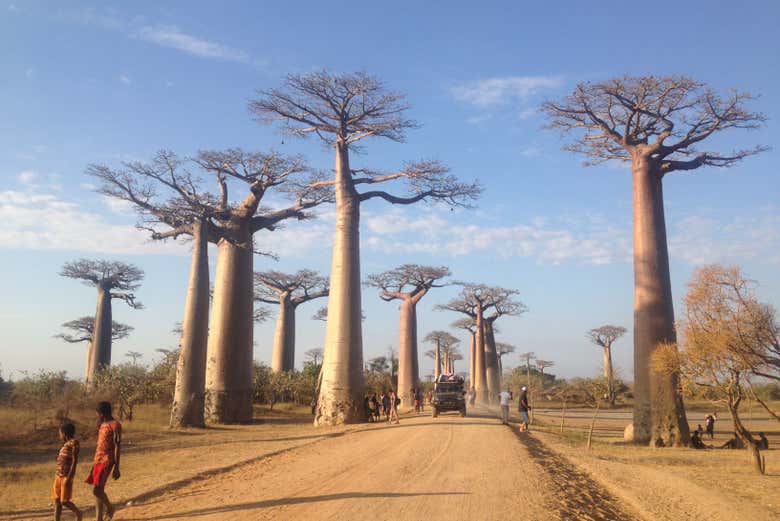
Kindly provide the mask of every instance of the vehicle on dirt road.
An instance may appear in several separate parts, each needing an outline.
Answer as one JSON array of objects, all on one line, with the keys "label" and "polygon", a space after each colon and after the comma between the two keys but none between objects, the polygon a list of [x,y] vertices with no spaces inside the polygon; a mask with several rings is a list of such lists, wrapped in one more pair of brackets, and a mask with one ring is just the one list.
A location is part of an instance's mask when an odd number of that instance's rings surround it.
[{"label": "vehicle on dirt road", "polygon": [[434,383],[433,397],[431,406],[432,410],[432,417],[437,417],[441,412],[450,411],[455,411],[459,412],[461,416],[466,417],[466,403],[464,385],[464,379],[460,376],[449,374],[442,374]]}]

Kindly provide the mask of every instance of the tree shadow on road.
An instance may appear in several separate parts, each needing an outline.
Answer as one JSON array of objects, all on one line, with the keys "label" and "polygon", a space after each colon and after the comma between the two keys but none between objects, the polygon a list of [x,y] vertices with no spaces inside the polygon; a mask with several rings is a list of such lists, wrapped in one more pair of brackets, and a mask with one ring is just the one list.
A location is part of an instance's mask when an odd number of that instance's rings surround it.
[{"label": "tree shadow on road", "polygon": [[520,442],[526,447],[530,456],[546,473],[555,487],[555,496],[560,502],[558,509],[562,519],[572,519],[592,521],[602,521],[629,520],[635,518],[622,510],[618,503],[617,499],[562,455],[552,450],[538,439],[527,433],[521,433],[515,426],[510,427]]},{"label": "tree shadow on road", "polygon": [[133,518],[128,518],[127,521],[149,521],[169,519],[190,518],[201,516],[245,510],[253,510],[279,506],[313,503],[338,500],[353,499],[394,498],[424,496],[465,495],[470,494],[466,492],[390,493],[345,492],[346,493],[329,494],[325,495],[282,498],[239,504],[225,505],[160,515],[155,517]]}]

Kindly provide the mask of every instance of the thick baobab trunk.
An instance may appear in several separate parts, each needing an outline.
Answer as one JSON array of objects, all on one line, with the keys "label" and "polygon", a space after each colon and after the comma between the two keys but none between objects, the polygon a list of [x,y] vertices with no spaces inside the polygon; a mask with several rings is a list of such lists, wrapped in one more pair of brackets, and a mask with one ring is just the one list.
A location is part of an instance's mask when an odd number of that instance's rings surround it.
[{"label": "thick baobab trunk", "polygon": [[85,369],[85,374],[84,378],[86,383],[88,383],[92,373],[91,367],[92,363],[93,349],[93,342],[91,339],[87,344],[86,354]]},{"label": "thick baobab trunk", "polygon": [[476,399],[481,403],[487,403],[488,391],[486,380],[485,340],[485,334],[484,321],[482,315],[482,309],[478,307],[475,328],[476,326],[475,341],[475,370],[476,376],[475,381]]},{"label": "thick baobab trunk", "polygon": [[416,389],[419,384],[419,379],[417,353],[417,335],[416,304],[410,297],[401,301],[400,310],[399,335],[398,366],[397,388],[400,394],[409,393],[411,389]]},{"label": "thick baobab trunk", "polygon": [[215,277],[213,304],[208,339],[206,381],[206,420],[213,423],[244,423],[252,420],[253,305],[253,253],[251,235],[247,227],[236,233],[236,243],[221,238],[218,244],[218,256]]},{"label": "thick baobab trunk", "polygon": [[492,402],[496,400],[500,391],[500,376],[497,353],[495,343],[495,339],[493,329],[493,322],[490,320],[484,320],[485,334],[485,357],[486,379],[489,401]]},{"label": "thick baobab trunk", "polygon": [[442,373],[442,365],[441,352],[439,342],[437,339],[436,344],[435,350],[434,373],[434,377],[436,381]]},{"label": "thick baobab trunk", "polygon": [[95,374],[102,369],[109,366],[111,362],[112,334],[112,310],[110,289],[97,285],[98,295],[94,327],[92,338],[91,361],[88,368],[89,372],[87,379],[88,387],[93,388],[94,386]]},{"label": "thick baobab trunk", "polygon": [[289,293],[283,293],[280,297],[280,304],[275,333],[271,367],[273,372],[290,371],[294,369],[295,331],[295,308],[291,302]]},{"label": "thick baobab trunk", "polygon": [[608,346],[603,347],[604,367],[604,376],[607,382],[607,386],[608,398],[610,405],[614,405],[615,401],[614,381],[614,377],[611,354],[611,347]]},{"label": "thick baobab trunk", "polygon": [[475,333],[471,333],[470,346],[470,362],[469,373],[470,383],[469,387],[472,388],[475,386],[475,366],[476,368],[475,359]]},{"label": "thick baobab trunk", "polygon": [[632,167],[633,185],[635,302],[634,307],[634,376],[635,388],[633,428],[635,442],[662,445],[679,445],[688,443],[689,431],[681,396],[678,391],[677,375],[653,372],[651,366],[652,355],[659,344],[676,341],[663,203],[662,176],[644,157],[635,157]]},{"label": "thick baobab trunk", "polygon": [[209,276],[207,227],[206,223],[196,223],[193,228],[192,260],[180,341],[175,390],[170,420],[170,427],[203,427],[205,423],[204,417],[205,399],[206,364],[209,325]]},{"label": "thick baobab trunk", "polygon": [[332,261],[323,365],[323,379],[314,424],[319,425],[332,425],[362,421],[365,416],[362,397],[364,385],[363,372],[359,230],[360,204],[359,197],[352,183],[347,146],[339,143],[336,148],[336,206],[337,218]]}]

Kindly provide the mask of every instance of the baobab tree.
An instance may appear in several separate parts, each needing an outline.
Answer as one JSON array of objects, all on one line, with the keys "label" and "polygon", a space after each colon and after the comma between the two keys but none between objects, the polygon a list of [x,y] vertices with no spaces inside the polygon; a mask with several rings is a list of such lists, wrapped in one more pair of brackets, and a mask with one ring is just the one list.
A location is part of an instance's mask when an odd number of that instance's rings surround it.
[{"label": "baobab tree", "polygon": [[[87,342],[87,347],[85,369],[85,379],[88,379],[91,372],[90,367],[92,362],[95,316],[83,316],[78,319],[72,320],[64,323],[60,326],[73,332],[71,333],[60,333],[54,336],[70,343],[76,343]],[[112,341],[120,340],[127,337],[135,329],[131,326],[112,320],[111,333]]]},{"label": "baobab tree", "polygon": [[554,366],[556,362],[552,361],[539,359],[536,359],[535,362],[536,366],[539,371],[540,375],[540,385],[543,390],[544,388],[544,371],[546,368]]},{"label": "baobab tree", "polygon": [[[359,225],[361,203],[373,199],[382,199],[392,204],[407,205],[426,200],[436,200],[452,206],[466,206],[482,191],[477,183],[459,183],[440,162],[430,160],[408,163],[400,170],[389,173],[366,169],[354,169],[350,164],[350,151],[356,149],[361,141],[368,138],[384,138],[398,142],[404,141],[406,129],[415,128],[416,124],[403,116],[408,107],[402,94],[387,90],[378,79],[365,73],[335,74],[323,71],[302,75],[288,75],[282,88],[259,92],[260,98],[250,103],[250,111],[266,122],[281,121],[285,132],[303,137],[314,134],[335,151],[334,175],[319,182],[335,188],[337,219],[331,269],[331,292],[328,305],[322,387],[315,418],[315,425],[348,423],[362,420],[365,415],[362,399],[363,392]],[[405,180],[408,189],[405,195],[396,195],[382,189],[370,189],[359,193],[360,185],[373,186]]]},{"label": "baobab tree", "polygon": [[519,354],[519,358],[525,363],[527,376],[527,381],[526,385],[530,390],[531,382],[531,360],[535,360],[536,356],[534,352],[527,352]]},{"label": "baobab tree", "polygon": [[[517,315],[526,311],[525,305],[512,299],[516,291],[498,287],[493,287],[482,284],[460,283],[463,288],[458,296],[446,304],[437,306],[437,309],[459,312],[474,320],[475,326],[475,364],[473,383],[479,402],[486,402],[498,395],[500,384],[497,357],[495,350],[495,341],[492,327],[495,320],[504,315]],[[492,310],[491,315],[485,315]]]},{"label": "baobab tree", "polygon": [[127,357],[129,358],[133,361],[131,362],[133,366],[137,365],[137,360],[143,357],[143,354],[139,352],[135,351],[129,351],[125,353],[126,358]]},{"label": "baobab tree", "polygon": [[429,333],[425,336],[424,341],[435,345],[434,349],[427,351],[426,356],[434,360],[434,377],[437,378],[443,373],[448,373],[445,361],[448,354],[460,341],[447,331],[436,330]]},{"label": "baobab tree", "polygon": [[665,174],[677,171],[691,171],[705,166],[728,167],[765,150],[763,146],[720,153],[700,148],[702,142],[711,136],[729,129],[754,129],[760,127],[765,118],[762,114],[747,110],[744,105],[754,99],[754,95],[734,91],[723,97],[701,82],[682,76],[656,76],[630,77],[626,76],[599,83],[582,83],[566,98],[558,102],[547,102],[541,107],[551,120],[549,126],[578,136],[565,149],[589,156],[586,165],[610,161],[630,161],[633,181],[635,298],[634,307],[634,440],[640,444],[661,438],[665,442],[688,443],[689,430],[676,375],[672,373],[653,373],[650,360],[658,344],[675,344],[674,315],[670,279],[662,184]]},{"label": "baobab tree", "polygon": [[117,299],[123,301],[133,309],[142,309],[142,304],[136,300],[133,291],[140,287],[140,283],[144,277],[144,271],[134,265],[115,261],[82,259],[72,262],[66,263],[60,272],[61,276],[83,281],[87,285],[97,288],[97,304],[92,335],[91,348],[91,359],[88,365],[86,379],[87,385],[91,388],[94,384],[95,373],[111,364],[111,354],[113,331],[112,308],[112,300]]},{"label": "baobab tree", "polygon": [[[252,236],[259,230],[274,230],[286,219],[305,219],[311,217],[307,210],[331,199],[329,187],[313,186],[305,174],[307,168],[303,158],[286,156],[275,152],[250,152],[235,148],[222,151],[202,151],[192,158],[183,160],[170,151],[161,151],[148,163],[127,161],[119,168],[91,164],[87,173],[101,180],[100,193],[132,204],[140,214],[139,227],[150,231],[153,239],[158,240],[188,236],[192,238],[192,259],[180,346],[176,388],[171,417],[171,426],[203,426],[205,418],[215,423],[243,422],[251,419],[252,390],[253,306],[252,267],[254,253],[269,254],[255,249]],[[218,253],[210,326],[209,321],[209,274],[207,248],[209,241],[217,245]],[[262,208],[259,203],[273,189],[293,199],[291,205],[278,209]],[[196,169],[215,181],[215,193],[204,189],[200,177],[192,172]],[[237,202],[231,199],[233,184],[238,184],[248,192]]]},{"label": "baobab tree", "polygon": [[322,348],[314,348],[306,351],[304,354],[306,362],[311,363],[316,366],[318,366],[322,360],[323,350]]},{"label": "baobab tree", "polygon": [[585,334],[592,343],[602,348],[603,354],[603,371],[607,384],[608,398],[610,405],[614,405],[615,401],[614,376],[612,361],[611,347],[615,341],[626,333],[626,328],[619,326],[609,325],[605,325],[598,328],[592,329]]},{"label": "baobab tree", "polygon": [[503,364],[502,360],[504,355],[508,355],[514,352],[516,348],[514,345],[508,343],[502,342],[496,342],[496,350],[498,359],[499,373],[501,375],[503,375]]},{"label": "baobab tree", "polygon": [[451,327],[464,330],[468,332],[470,336],[469,363],[469,378],[470,380],[469,387],[474,387],[475,370],[476,328],[476,323],[474,318],[470,317],[466,317],[457,320],[451,324]]},{"label": "baobab tree", "polygon": [[293,274],[288,274],[277,271],[255,272],[255,300],[261,302],[269,304],[278,304],[279,308],[275,333],[271,367],[273,372],[290,371],[294,369],[295,344],[295,313],[298,306],[302,304],[328,295],[328,279],[311,270],[301,270]]},{"label": "baobab tree", "polygon": [[400,301],[399,341],[398,358],[399,367],[397,385],[398,391],[405,392],[419,387],[419,364],[417,338],[417,319],[416,306],[431,288],[444,287],[439,281],[450,275],[450,270],[446,267],[423,266],[415,264],[405,264],[397,268],[378,274],[368,276],[366,285],[380,289],[380,298],[388,302],[396,300]]}]

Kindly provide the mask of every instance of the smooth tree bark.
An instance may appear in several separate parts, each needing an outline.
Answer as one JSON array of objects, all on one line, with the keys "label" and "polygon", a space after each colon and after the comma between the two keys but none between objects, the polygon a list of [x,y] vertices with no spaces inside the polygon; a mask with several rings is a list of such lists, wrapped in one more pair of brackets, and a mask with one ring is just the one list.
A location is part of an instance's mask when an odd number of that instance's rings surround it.
[{"label": "smooth tree bark", "polygon": [[144,276],[144,271],[134,265],[115,261],[82,259],[67,263],[63,267],[59,275],[79,280],[97,289],[97,303],[92,334],[91,347],[91,359],[87,367],[88,371],[86,378],[87,386],[91,389],[94,385],[95,373],[111,364],[111,354],[113,331],[112,306],[112,300],[117,299],[122,300],[133,309],[139,309],[143,307],[141,303],[135,300],[134,290],[138,288]]},{"label": "smooth tree bark", "polygon": [[[151,232],[153,240],[190,236],[193,240],[191,271],[180,344],[176,389],[171,419],[171,426],[203,426],[206,420],[216,423],[245,422],[251,420],[251,393],[253,308],[252,267],[254,253],[269,255],[253,248],[253,234],[261,229],[273,230],[285,219],[307,219],[309,215],[306,210],[330,199],[330,188],[310,185],[312,181],[301,177],[307,168],[302,158],[285,156],[278,153],[248,152],[236,148],[223,151],[203,151],[184,161],[169,151],[161,151],[148,163],[130,162],[117,169],[102,165],[90,165],[88,173],[102,181],[99,193],[133,203],[142,218],[138,226]],[[210,321],[201,317],[209,312],[209,274],[206,242],[217,244],[218,253]],[[273,188],[294,200],[289,206],[278,209],[260,208],[260,200]],[[233,182],[248,188],[245,198],[237,203],[230,200],[230,187]],[[203,190],[200,178],[191,172],[196,168],[215,181],[216,191]]]},{"label": "smooth tree bark", "polygon": [[470,337],[469,358],[469,387],[474,389],[475,385],[474,381],[476,368],[476,362],[475,358],[476,354],[476,328],[475,319],[469,316],[467,316],[452,323],[451,327],[464,330],[468,332]]},{"label": "smooth tree bark", "polygon": [[667,173],[678,171],[691,171],[704,166],[729,167],[747,157],[766,150],[763,146],[721,153],[698,149],[704,140],[726,129],[757,129],[766,118],[761,114],[749,111],[743,106],[755,96],[737,91],[721,96],[701,82],[682,76],[654,77],[627,77],[596,83],[580,83],[572,94],[559,102],[547,102],[542,107],[550,119],[550,127],[579,134],[566,148],[589,156],[589,165],[612,160],[630,162],[633,182],[635,299],[634,306],[634,438],[637,443],[680,445],[688,443],[689,431],[676,374],[652,372],[650,361],[658,345],[675,343],[674,316],[669,269],[662,182]]},{"label": "smooth tree bark", "polygon": [[329,290],[329,282],[327,277],[320,276],[317,272],[310,270],[301,270],[292,275],[276,271],[268,271],[255,273],[255,300],[269,304],[278,304],[278,314],[273,347],[271,368],[273,372],[290,371],[294,369],[295,361],[295,314],[298,306],[315,299],[328,296]]},{"label": "smooth tree bark", "polygon": [[607,383],[608,398],[610,405],[614,405],[615,401],[614,374],[611,349],[614,342],[626,333],[626,328],[619,326],[609,325],[605,325],[598,328],[592,329],[585,334],[592,343],[602,348],[603,354],[603,373]]},{"label": "smooth tree bark", "polygon": [[[336,196],[336,225],[332,260],[322,384],[314,425],[328,425],[363,421],[365,414],[363,403],[363,354],[362,345],[359,228],[361,203],[373,199],[382,199],[393,204],[406,205],[425,200],[437,200],[453,206],[465,206],[482,191],[477,183],[463,184],[448,174],[448,169],[434,160],[407,164],[400,171],[389,173],[353,168],[350,163],[350,152],[365,138],[379,137],[401,142],[408,128],[413,128],[417,125],[403,116],[407,108],[402,94],[388,91],[379,80],[365,73],[335,74],[322,71],[303,75],[289,75],[282,88],[259,92],[260,98],[250,103],[250,110],[265,122],[282,121],[284,131],[299,136],[316,135],[335,152],[334,176],[322,179],[320,183],[334,187]],[[358,191],[360,185],[375,185],[406,180],[408,193],[401,196],[382,190]]]},{"label": "smooth tree bark", "polygon": [[[73,333],[60,333],[54,336],[70,343],[78,343],[87,342],[85,369],[85,381],[89,380],[92,364],[94,334],[95,316],[85,316],[75,320],[63,323],[61,327],[69,330]],[[125,338],[135,329],[131,326],[114,321],[112,321],[111,333],[112,341],[114,341]]]},{"label": "smooth tree bark", "polygon": [[419,388],[419,361],[417,335],[418,331],[417,322],[417,303],[433,288],[444,287],[439,281],[450,275],[449,268],[442,266],[437,267],[412,264],[406,264],[394,269],[367,277],[366,285],[380,289],[380,298],[388,302],[396,300],[400,301],[399,340],[398,356],[399,366],[397,384],[397,390],[404,393]]}]

